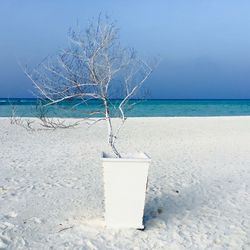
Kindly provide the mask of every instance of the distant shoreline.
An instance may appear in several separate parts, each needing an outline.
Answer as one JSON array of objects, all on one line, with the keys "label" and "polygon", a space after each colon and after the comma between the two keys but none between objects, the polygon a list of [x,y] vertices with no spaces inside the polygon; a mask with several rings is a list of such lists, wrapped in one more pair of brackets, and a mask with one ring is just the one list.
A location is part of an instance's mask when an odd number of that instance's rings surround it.
[{"label": "distant shoreline", "polygon": [[[133,100],[138,100],[155,101],[250,101],[250,98],[143,98],[141,99],[130,99]],[[0,97],[0,101],[3,100],[39,100],[39,98],[25,97],[10,97],[12,98],[4,97]],[[113,99],[109,99],[112,100],[121,100],[123,99],[115,98]]]},{"label": "distant shoreline", "polygon": [[[130,100],[129,104],[132,104],[133,108],[126,111],[127,117],[198,117],[225,116],[250,116],[250,100],[235,100],[237,99],[229,100],[224,99],[218,100],[190,100],[192,99],[184,100],[172,100],[148,99],[146,100]],[[55,105],[47,107],[48,111],[47,116],[51,117],[74,118],[79,118],[84,117],[84,113],[91,111],[100,110],[102,103],[98,100],[92,100],[88,102],[88,105],[82,104],[79,105],[79,100],[74,100],[70,101],[64,102],[57,106]],[[12,116],[13,108],[15,105],[15,114],[18,116],[34,117],[38,116],[39,109],[37,111],[38,103],[38,99],[32,99],[30,98],[26,99],[22,98],[14,99],[8,99],[0,99],[0,117],[7,117]],[[111,106],[111,112],[112,116],[118,116],[117,108],[119,104],[119,99],[112,99],[114,106]],[[77,105],[77,110],[70,109],[73,105]]]}]

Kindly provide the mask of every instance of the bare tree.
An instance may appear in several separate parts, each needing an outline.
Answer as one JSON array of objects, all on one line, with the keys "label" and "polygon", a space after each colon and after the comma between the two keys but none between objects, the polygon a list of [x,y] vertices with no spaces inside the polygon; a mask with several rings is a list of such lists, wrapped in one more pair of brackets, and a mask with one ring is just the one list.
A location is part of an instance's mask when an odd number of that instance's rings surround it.
[{"label": "bare tree", "polygon": [[65,120],[61,119],[51,118],[48,116],[48,112],[47,108],[43,106],[41,102],[39,101],[36,106],[36,111],[32,114],[39,119],[40,123],[39,123],[42,128],[36,128],[33,126],[35,123],[35,119],[29,119],[22,116],[18,110],[18,106],[14,104],[9,100],[9,104],[11,108],[10,124],[13,125],[17,125],[21,127],[26,129],[28,131],[36,131],[46,129],[53,129],[51,130],[60,129],[73,128],[79,125],[80,123],[79,121],[73,122],[68,122]]},{"label": "bare tree", "polygon": [[[40,94],[40,98],[45,100],[45,106],[52,105],[59,105],[68,101],[73,101],[70,109],[75,110],[84,104],[88,105],[92,100],[99,100],[99,105],[93,109],[90,104],[89,109],[81,110],[83,117],[97,117],[95,123],[103,120],[107,121],[108,138],[108,142],[117,158],[121,156],[116,147],[115,143],[120,130],[126,119],[125,111],[129,100],[137,97],[138,91],[143,84],[152,72],[153,67],[138,57],[134,49],[125,48],[120,45],[118,30],[114,22],[110,21],[108,17],[103,18],[100,14],[97,20],[91,22],[85,31],[77,30],[69,30],[69,44],[68,48],[62,50],[54,57],[48,57],[32,70],[25,69],[25,73],[33,83]],[[115,115],[113,114],[114,108],[117,112],[116,116],[120,118],[120,125],[116,128],[113,126],[112,119]],[[113,103],[115,98],[119,98],[118,104]]]},{"label": "bare tree", "polygon": [[54,130],[60,128],[60,129],[73,128],[79,125],[80,122],[79,121],[73,122],[66,122],[66,121],[61,119],[51,118],[48,115],[48,111],[47,107],[43,107],[45,106],[39,101],[36,106],[36,114],[37,116],[40,121],[40,125],[44,128],[48,129],[52,129]]},{"label": "bare tree", "polygon": [[13,125],[17,125],[24,128],[28,131],[34,131],[34,129],[32,125],[33,125],[34,121],[35,120],[26,119],[22,119],[22,117],[17,115],[18,111],[17,113],[17,106],[11,103],[9,99],[9,104],[11,108],[10,124]]}]

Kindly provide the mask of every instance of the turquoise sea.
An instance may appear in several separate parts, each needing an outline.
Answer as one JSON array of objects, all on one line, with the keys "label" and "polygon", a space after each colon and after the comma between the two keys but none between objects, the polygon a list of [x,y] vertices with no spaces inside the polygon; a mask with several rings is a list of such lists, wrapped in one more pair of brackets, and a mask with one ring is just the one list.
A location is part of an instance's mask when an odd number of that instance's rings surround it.
[{"label": "turquoise sea", "polygon": [[[189,116],[245,116],[250,115],[250,100],[155,100],[132,101],[130,102],[135,104],[132,109],[127,110],[127,116],[134,117],[166,117]],[[22,98],[0,98],[0,117],[10,117],[14,108],[17,116],[30,117],[35,117],[39,112],[37,108],[38,99]],[[59,106],[52,106],[46,111],[48,116],[63,117],[85,117],[84,113],[89,111],[98,109],[101,104],[97,101],[90,102],[88,106],[84,105],[78,106],[78,110],[69,110],[77,101],[66,102]],[[120,102],[117,100],[113,102]]]}]

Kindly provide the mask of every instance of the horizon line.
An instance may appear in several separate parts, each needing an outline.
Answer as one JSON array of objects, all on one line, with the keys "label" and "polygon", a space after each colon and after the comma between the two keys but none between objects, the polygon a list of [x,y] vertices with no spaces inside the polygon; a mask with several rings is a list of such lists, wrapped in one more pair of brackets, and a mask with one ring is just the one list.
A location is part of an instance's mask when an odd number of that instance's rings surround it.
[{"label": "horizon line", "polygon": [[[175,101],[181,100],[185,101],[187,100],[194,101],[198,100],[202,101],[202,100],[206,101],[221,100],[249,100],[250,102],[250,98],[134,98],[129,100],[155,100],[164,101],[162,100],[171,101]],[[41,98],[27,97],[0,97],[1,100],[11,100],[16,99],[14,100],[25,99],[34,100],[38,100]],[[110,98],[110,100],[122,100],[122,98]],[[73,99],[69,100],[67,101],[72,101]],[[75,101],[76,100],[78,99],[74,99]],[[98,100],[97,98],[96,100]]]}]

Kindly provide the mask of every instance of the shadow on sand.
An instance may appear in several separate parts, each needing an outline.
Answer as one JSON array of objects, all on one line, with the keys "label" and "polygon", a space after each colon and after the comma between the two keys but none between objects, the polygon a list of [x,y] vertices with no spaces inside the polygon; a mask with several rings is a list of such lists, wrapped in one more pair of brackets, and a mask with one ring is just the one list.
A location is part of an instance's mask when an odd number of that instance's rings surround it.
[{"label": "shadow on sand", "polygon": [[193,212],[201,206],[207,203],[206,199],[207,195],[205,194],[206,188],[197,183],[180,190],[173,190],[168,193],[161,192],[157,197],[155,194],[150,194],[150,190],[148,195],[149,197],[146,201],[144,212],[144,224],[146,229],[150,228],[153,220],[157,219],[163,221],[166,225],[172,221],[170,220],[180,219],[188,215],[189,213]]}]

